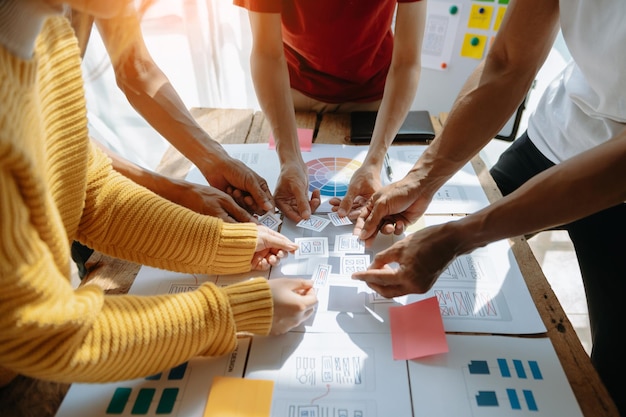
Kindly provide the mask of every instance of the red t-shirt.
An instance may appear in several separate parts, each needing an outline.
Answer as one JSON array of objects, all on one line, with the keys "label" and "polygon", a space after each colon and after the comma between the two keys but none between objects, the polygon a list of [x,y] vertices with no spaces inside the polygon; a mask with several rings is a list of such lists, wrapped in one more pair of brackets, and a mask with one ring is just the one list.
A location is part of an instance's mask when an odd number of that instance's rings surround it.
[{"label": "red t-shirt", "polygon": [[420,1],[416,0],[234,0],[234,4],[256,12],[281,13],[284,49],[290,77],[291,87],[310,97],[326,103],[365,102],[378,100],[382,98],[386,78],[392,57],[393,35],[391,28],[396,3]]}]

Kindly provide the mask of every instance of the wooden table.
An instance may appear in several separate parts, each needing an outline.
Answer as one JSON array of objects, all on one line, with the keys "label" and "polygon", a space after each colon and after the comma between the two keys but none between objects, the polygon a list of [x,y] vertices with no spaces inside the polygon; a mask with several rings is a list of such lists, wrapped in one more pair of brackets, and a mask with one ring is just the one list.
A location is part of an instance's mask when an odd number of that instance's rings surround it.
[{"label": "wooden table", "polygon": [[[547,334],[554,347],[584,415],[589,417],[610,416],[619,417],[619,413],[594,368],[577,335],[545,277],[526,240],[522,237],[510,239],[513,252],[535,303],[547,329]],[[269,124],[262,113],[244,109],[221,109],[193,108],[192,113],[201,126],[210,133],[212,137],[223,144],[252,143],[268,142],[270,130]],[[90,272],[83,283],[94,283],[105,289],[107,293],[118,294],[127,293],[141,266],[109,257],[95,252],[86,264]],[[38,416],[53,415],[67,389],[66,385],[43,383],[23,378],[7,388],[0,398],[0,408],[9,415],[14,404],[4,404],[8,395],[20,395],[23,401],[37,401],[44,406]],[[298,127],[316,129],[314,143],[337,144],[349,144],[349,118],[347,114],[327,114],[320,118],[314,113],[298,113],[296,117]],[[184,178],[192,164],[175,149],[169,148],[156,171],[177,178]],[[471,160],[489,200],[492,202],[502,197],[483,162],[478,156]],[[440,129],[444,114],[432,118],[436,130]],[[45,395],[42,402],[42,391]]]}]

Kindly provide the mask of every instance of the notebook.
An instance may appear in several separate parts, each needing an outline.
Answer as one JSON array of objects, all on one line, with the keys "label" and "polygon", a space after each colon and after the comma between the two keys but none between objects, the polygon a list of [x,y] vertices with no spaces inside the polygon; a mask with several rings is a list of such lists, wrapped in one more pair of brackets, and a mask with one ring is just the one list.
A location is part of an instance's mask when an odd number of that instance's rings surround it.
[{"label": "notebook", "polygon": [[[394,140],[395,143],[400,142],[428,142],[435,138],[435,133],[433,125],[431,121],[429,112],[424,110],[415,110],[409,112],[399,131]],[[353,143],[369,143],[371,139],[374,127],[377,112],[351,112],[351,128],[350,141]]]}]

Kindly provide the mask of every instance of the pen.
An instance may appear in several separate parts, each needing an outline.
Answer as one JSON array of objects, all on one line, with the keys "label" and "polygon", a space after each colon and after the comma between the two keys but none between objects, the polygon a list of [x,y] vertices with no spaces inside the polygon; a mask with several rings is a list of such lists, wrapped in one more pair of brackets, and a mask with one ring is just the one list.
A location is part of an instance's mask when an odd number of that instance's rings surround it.
[{"label": "pen", "polygon": [[392,181],[393,179],[393,171],[391,167],[390,160],[388,153],[386,153],[384,159],[384,165],[386,172],[387,178],[388,176],[389,181]]}]

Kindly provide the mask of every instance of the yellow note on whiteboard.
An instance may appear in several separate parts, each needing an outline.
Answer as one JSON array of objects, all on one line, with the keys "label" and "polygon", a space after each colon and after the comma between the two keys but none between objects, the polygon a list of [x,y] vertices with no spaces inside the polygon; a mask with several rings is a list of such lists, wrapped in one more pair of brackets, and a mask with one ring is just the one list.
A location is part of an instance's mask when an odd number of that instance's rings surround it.
[{"label": "yellow note on whiteboard", "polygon": [[485,50],[487,45],[487,36],[483,35],[473,34],[467,34],[465,36],[461,48],[460,55],[467,58],[482,59]]},{"label": "yellow note on whiteboard", "polygon": [[497,12],[493,30],[496,31],[500,30],[499,29],[505,13],[506,11],[506,7],[499,7]]},{"label": "yellow note on whiteboard", "polygon": [[471,8],[467,27],[469,28],[487,30],[489,29],[491,21],[493,14],[493,6],[489,6],[478,4],[474,4]]},{"label": "yellow note on whiteboard", "polygon": [[219,376],[214,378],[209,395],[208,401],[204,412],[203,417],[270,417],[274,382],[269,380],[258,380]]}]

